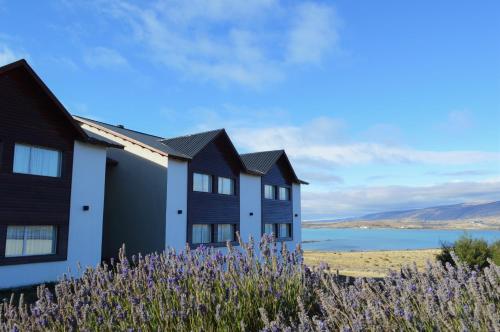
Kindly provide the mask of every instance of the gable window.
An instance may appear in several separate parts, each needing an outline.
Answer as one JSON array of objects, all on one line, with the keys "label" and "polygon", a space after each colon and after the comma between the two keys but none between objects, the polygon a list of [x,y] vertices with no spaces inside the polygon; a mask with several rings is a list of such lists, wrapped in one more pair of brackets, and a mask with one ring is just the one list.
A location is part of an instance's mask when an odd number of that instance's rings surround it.
[{"label": "gable window", "polygon": [[279,200],[284,200],[286,201],[290,199],[290,193],[289,188],[283,187],[279,187]]},{"label": "gable window", "polygon": [[217,242],[221,242],[234,241],[235,235],[234,229],[234,225],[232,224],[220,224],[218,225],[217,226]]},{"label": "gable window", "polygon": [[193,191],[202,192],[212,192],[212,176],[205,174],[197,173],[193,173]]},{"label": "gable window", "polygon": [[192,243],[195,244],[209,243],[212,242],[211,239],[211,230],[212,228],[210,224],[194,224],[192,228]]},{"label": "gable window", "polygon": [[5,251],[5,257],[17,257],[24,256],[43,255],[56,254],[56,226],[7,226],[7,235]]},{"label": "gable window", "polygon": [[16,173],[28,174],[44,176],[57,177],[61,177],[61,152],[56,150],[15,143],[14,156],[13,172]]},{"label": "gable window", "polygon": [[275,187],[271,185],[264,185],[264,197],[267,199],[275,199]]},{"label": "gable window", "polygon": [[234,195],[235,190],[234,189],[234,179],[222,177],[218,177],[218,193],[221,194],[230,195]]}]

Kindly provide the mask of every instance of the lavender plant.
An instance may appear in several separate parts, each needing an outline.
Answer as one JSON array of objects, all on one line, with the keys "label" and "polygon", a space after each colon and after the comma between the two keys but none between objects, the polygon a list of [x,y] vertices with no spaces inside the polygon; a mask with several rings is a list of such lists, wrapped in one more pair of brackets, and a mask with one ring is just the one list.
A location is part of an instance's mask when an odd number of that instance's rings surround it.
[{"label": "lavender plant", "polygon": [[38,287],[38,300],[31,305],[24,304],[21,298],[19,305],[5,302],[0,305],[0,331],[114,331],[118,330],[139,331],[335,331],[361,331],[412,330],[431,331],[452,330],[475,331],[499,331],[500,268],[492,263],[480,273],[459,264],[455,267],[430,263],[424,271],[417,271],[415,266],[406,267],[400,273],[393,272],[384,280],[356,279],[352,282],[341,282],[323,265],[311,269],[303,264],[300,248],[290,252],[267,236],[260,241],[259,255],[255,253],[253,243],[241,244],[240,248],[227,247],[227,254],[204,246],[178,253],[171,250],[164,253],[127,258],[122,249],[118,261],[87,269],[79,279],[66,277],[56,285],[53,293],[43,286]]}]

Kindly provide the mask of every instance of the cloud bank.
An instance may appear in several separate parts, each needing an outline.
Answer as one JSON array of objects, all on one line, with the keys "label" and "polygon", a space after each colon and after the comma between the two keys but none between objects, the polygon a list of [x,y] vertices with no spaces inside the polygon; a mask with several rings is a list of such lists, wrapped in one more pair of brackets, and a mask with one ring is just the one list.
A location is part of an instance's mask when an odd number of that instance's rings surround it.
[{"label": "cloud bank", "polygon": [[235,83],[248,86],[258,87],[266,83],[282,79],[286,70],[292,66],[305,65],[315,65],[321,63],[328,54],[338,46],[340,21],[332,4],[313,1],[302,3],[268,0],[235,1],[229,0],[195,0],[191,1],[171,0],[161,0],[153,3],[137,5],[131,2],[119,1],[101,1],[94,3],[94,9],[122,25],[131,32],[127,37],[144,48],[144,56],[166,67],[196,80],[208,80],[226,84]]}]

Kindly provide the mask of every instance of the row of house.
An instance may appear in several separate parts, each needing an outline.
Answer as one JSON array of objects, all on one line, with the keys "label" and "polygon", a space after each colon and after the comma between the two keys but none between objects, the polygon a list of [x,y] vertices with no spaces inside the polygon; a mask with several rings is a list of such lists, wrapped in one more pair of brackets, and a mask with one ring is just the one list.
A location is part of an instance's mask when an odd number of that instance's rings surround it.
[{"label": "row of house", "polygon": [[258,239],[267,232],[292,247],[300,242],[301,209],[300,204],[300,186],[305,183],[298,178],[284,150],[239,154],[224,128],[181,137],[167,138],[139,132],[120,125],[113,125],[86,118],[70,115],[24,59],[0,68],[0,288],[13,287],[55,280],[64,273],[77,274],[76,266],[93,266],[116,255],[124,243],[128,254],[159,252],[169,248],[182,250],[187,246],[225,246],[228,241],[237,245],[237,233],[245,240]]}]

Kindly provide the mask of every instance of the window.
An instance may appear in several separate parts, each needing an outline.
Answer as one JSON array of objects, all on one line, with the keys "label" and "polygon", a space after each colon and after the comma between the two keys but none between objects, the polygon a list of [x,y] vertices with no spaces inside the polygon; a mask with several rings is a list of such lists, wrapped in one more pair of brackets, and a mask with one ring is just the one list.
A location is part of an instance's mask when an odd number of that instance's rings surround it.
[{"label": "window", "polygon": [[275,199],[275,187],[270,185],[265,185],[264,188],[264,197],[267,199]]},{"label": "window", "polygon": [[279,187],[279,200],[289,200],[290,195],[288,194],[290,193],[289,188],[283,187]]},{"label": "window", "polygon": [[56,250],[56,226],[7,226],[7,238],[5,250],[5,257],[11,257],[55,254]]},{"label": "window", "polygon": [[211,225],[207,224],[194,224],[192,228],[192,243],[195,244],[210,243],[211,241]]},{"label": "window", "polygon": [[227,178],[223,177],[219,177],[218,180],[218,193],[221,194],[230,195],[234,195],[234,179]]},{"label": "window", "polygon": [[209,175],[197,173],[193,173],[193,191],[204,192],[212,192],[212,177]]},{"label": "window", "polygon": [[218,225],[217,226],[217,242],[221,242],[234,241],[234,225],[232,224],[220,224]]},{"label": "window", "polygon": [[269,235],[273,234],[277,235],[275,233],[275,230],[274,225],[276,224],[265,224],[264,227],[264,233]]},{"label": "window", "polygon": [[13,172],[18,173],[56,177],[60,177],[61,169],[61,152],[56,150],[49,149],[38,147],[21,144],[15,144]]},{"label": "window", "polygon": [[287,238],[291,237],[291,224],[287,223],[280,223],[282,224],[278,224],[278,237],[281,238]]}]

